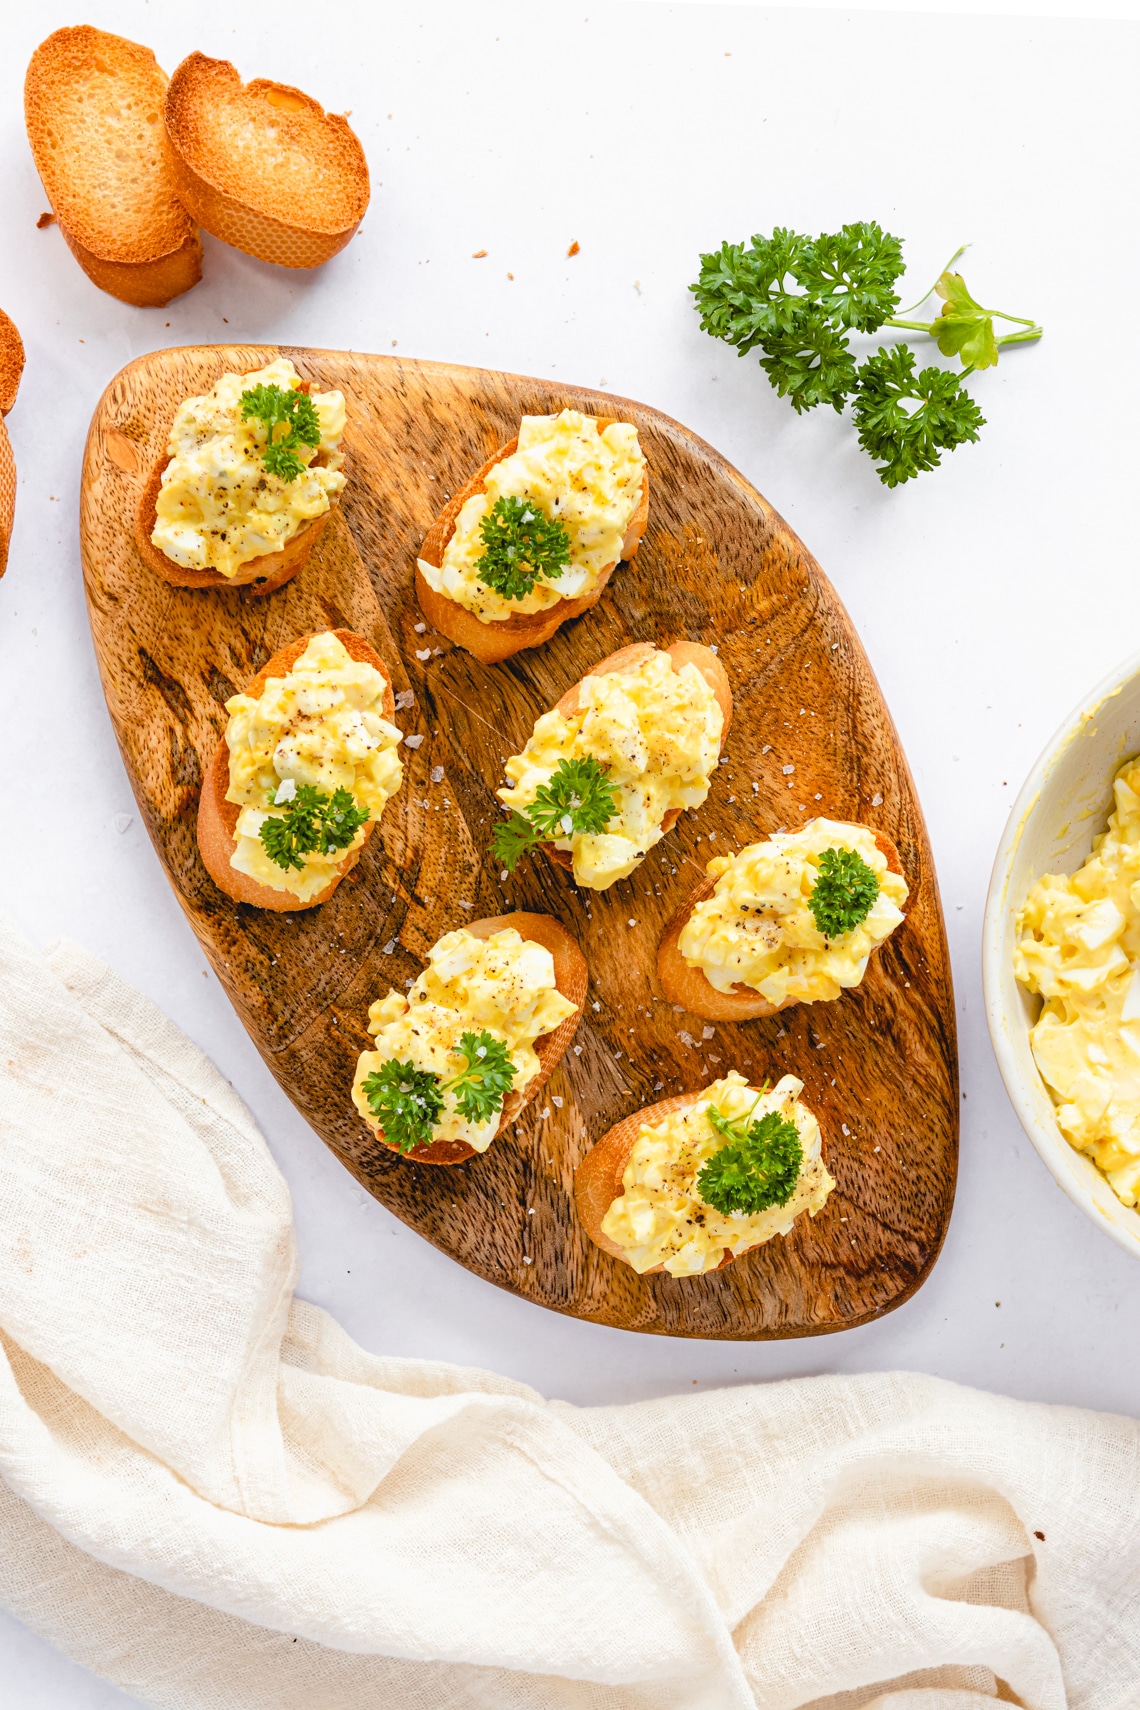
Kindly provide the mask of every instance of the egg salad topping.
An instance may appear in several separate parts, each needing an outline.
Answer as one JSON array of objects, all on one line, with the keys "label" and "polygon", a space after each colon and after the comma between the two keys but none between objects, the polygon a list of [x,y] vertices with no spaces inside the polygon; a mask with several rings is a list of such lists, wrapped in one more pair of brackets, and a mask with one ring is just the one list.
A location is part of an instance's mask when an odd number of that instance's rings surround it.
[{"label": "egg salad topping", "polygon": [[[488,623],[542,611],[559,601],[584,596],[594,588],[602,571],[620,561],[624,537],[641,498],[645,463],[633,424],[613,422],[600,432],[596,419],[567,408],[555,416],[523,416],[516,451],[493,466],[485,478],[485,491],[471,496],[462,507],[438,569],[421,559],[418,567],[430,586]],[[522,599],[508,599],[480,579],[479,561],[488,552],[481,525],[501,499],[530,500],[546,518],[560,524],[568,538],[569,562],[554,580],[538,580]]]},{"label": "egg salad topping", "polygon": [[[901,923],[909,888],[901,875],[891,872],[870,828],[820,817],[793,833],[778,834],[708,863],[706,872],[717,881],[712,895],[696,905],[681,932],[677,946],[688,966],[699,968],[718,991],[729,992],[738,983],[758,992],[775,1006],[791,1001],[808,1002],[833,999],[862,980],[869,956]],[[809,902],[819,880],[821,856],[831,849],[853,851],[877,879],[878,893],[860,924],[832,939],[824,937]]]},{"label": "egg salad topping", "polygon": [[[732,1071],[656,1124],[641,1126],[622,1179],[624,1192],[612,1203],[601,1223],[602,1232],[623,1249],[625,1258],[641,1275],[659,1265],[674,1276],[692,1276],[717,1268],[726,1252],[737,1255],[791,1230],[797,1216],[806,1211],[815,1216],[835,1185],[822,1161],[820,1129],[814,1114],[798,1101],[804,1083],[788,1074],[769,1090],[757,1093],[738,1072]],[[773,1112],[796,1127],[802,1154],[798,1178],[785,1204],[773,1204],[752,1215],[722,1212],[702,1198],[697,1181],[702,1168],[730,1143],[708,1117],[711,1109],[724,1121],[753,1123]]]},{"label": "egg salad topping", "polygon": [[576,883],[601,891],[631,873],[662,835],[662,819],[671,808],[694,808],[705,801],[718,759],[723,717],[708,681],[691,661],[675,672],[669,654],[656,650],[633,670],[586,676],[579,688],[579,711],[568,717],[555,709],[541,716],[521,755],[510,757],[504,768],[513,786],[497,792],[502,801],[522,814],[535,801],[537,790],[548,784],[560,762],[593,757],[605,771],[618,806],[602,832],[576,832],[568,815],[562,823],[566,834],[552,839],[556,847],[571,852]]},{"label": "egg salad topping", "polygon": [[232,578],[248,561],[283,548],[306,524],[323,515],[345,484],[339,447],[345,426],[345,402],[340,391],[309,394],[319,422],[320,443],[296,448],[302,471],[288,482],[264,467],[268,431],[263,420],[242,414],[242,396],[259,386],[274,386],[285,392],[298,391],[303,385],[291,361],[282,358],[251,374],[224,374],[207,395],[186,399],[176,412],[168,446],[169,459],[156,502],[157,524],[151,535],[152,544],[174,562],[186,568],[213,570]]},{"label": "egg salad topping", "polygon": [[394,990],[369,1008],[369,1027],[376,1044],[359,1058],[352,1095],[355,1106],[374,1132],[383,1130],[364,1083],[394,1061],[438,1077],[442,1110],[429,1135],[432,1141],[459,1140],[481,1153],[493,1142],[501,1117],[501,1105],[480,1122],[464,1116],[449,1085],[465,1061],[458,1048],[464,1035],[477,1031],[504,1046],[514,1071],[510,1092],[523,1092],[541,1068],[532,1042],[553,1031],[578,1008],[557,990],[552,952],[508,927],[482,940],[464,928],[445,934],[429,953],[427,965],[406,996]]},{"label": "egg salad topping", "polygon": [[326,886],[347,854],[361,845],[365,834],[361,826],[350,845],[327,854],[318,850],[304,855],[302,869],[284,869],[271,860],[260,832],[267,819],[286,815],[299,787],[310,785],[330,799],[335,790],[345,790],[372,821],[378,820],[387,801],[401,787],[402,765],[397,750],[403,734],[383,716],[386,680],[371,664],[355,661],[334,633],[314,635],[287,675],[269,679],[258,699],[239,694],[226,702],[230,784],[225,799],[240,806],[231,865],[261,883],[307,901]]},{"label": "egg salad topping", "polygon": [[1090,1155],[1125,1205],[1140,1203],[1140,762],[1134,759],[1122,766],[1114,781],[1115,810],[1086,863],[1072,875],[1045,875],[1035,884],[1018,916],[1014,971],[1018,980],[1045,1001],[1030,1037],[1036,1063],[1054,1102],[1059,1128],[1075,1149]]}]

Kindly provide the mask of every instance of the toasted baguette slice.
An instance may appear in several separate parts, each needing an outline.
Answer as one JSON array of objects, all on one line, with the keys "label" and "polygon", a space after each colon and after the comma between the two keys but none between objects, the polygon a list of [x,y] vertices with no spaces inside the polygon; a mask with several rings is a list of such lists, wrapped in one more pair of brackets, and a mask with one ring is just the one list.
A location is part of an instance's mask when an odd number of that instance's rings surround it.
[{"label": "toasted baguette slice", "polygon": [[[552,953],[556,989],[577,1007],[576,1012],[565,1018],[556,1030],[533,1041],[540,1067],[536,1076],[522,1092],[511,1092],[506,1098],[496,1136],[502,1133],[542,1090],[570,1044],[581,1019],[588,983],[588,967],[578,943],[553,916],[520,911],[475,922],[465,929],[483,940],[504,929],[515,928],[523,939],[540,944]],[[407,1161],[433,1165],[454,1165],[480,1155],[464,1141],[437,1141],[403,1152],[379,1135],[382,1143]]]},{"label": "toasted baguette slice", "polygon": [[89,26],[57,29],[34,52],[25,79],[25,116],[30,145],[48,198],[69,248],[93,282],[107,293],[136,306],[162,306],[194,286],[201,278],[201,249],[197,231],[176,193],[163,121],[167,79],[148,48]]},{"label": "toasted baguette slice", "polygon": [[22,339],[14,323],[7,314],[0,310],[0,415],[8,415],[15,401],[25,361],[25,352]]},{"label": "toasted baguette slice", "polygon": [[370,193],[368,169],[361,144],[343,116],[326,113],[319,103],[296,88],[259,78],[244,86],[233,64],[194,52],[176,68],[165,100],[165,120],[179,196],[197,223],[220,239],[262,260],[293,268],[313,268],[327,261],[352,239],[367,208]]},{"label": "toasted baguette slice", "polygon": [[[318,906],[329,899],[347,872],[355,865],[364,846],[346,853],[329,885],[306,902],[291,893],[266,886],[231,866],[240,807],[225,798],[230,784],[229,748],[223,735],[201,789],[197,826],[199,847],[204,864],[218,888],[237,902],[272,911],[291,914]],[[369,643],[354,632],[339,629],[332,631],[353,659],[369,664],[382,674],[387,684],[383,700],[383,716],[391,721],[395,710],[390,671]],[[247,686],[244,692],[253,698],[261,695],[269,678],[286,676],[313,638],[309,633],[279,650]],[[370,819],[362,827],[366,844],[377,823]]]},{"label": "toasted baguette slice", "polygon": [[165,454],[154,466],[140,495],[135,521],[135,541],[141,560],[160,578],[174,586],[222,591],[248,587],[254,596],[268,595],[287,583],[303,567],[332,513],[333,508],[308,523],[280,550],[251,559],[230,578],[213,569],[198,569],[179,565],[153,544],[151,536],[157,524],[156,503],[169,458]]},{"label": "toasted baguette slice", "polygon": [[[576,617],[597,603],[617,563],[606,566],[590,593],[577,598],[560,600],[545,611],[514,616],[487,624],[460,604],[433,589],[416,564],[415,589],[421,611],[432,626],[485,664],[498,662],[520,651],[545,644],[563,623]],[[419,557],[437,569],[442,565],[443,554],[454,532],[459,513],[469,498],[486,490],[486,478],[493,467],[517,451],[517,437],[499,449],[453,497],[425,537]],[[621,551],[621,562],[635,557],[648,520],[649,482],[647,470],[643,475],[641,498],[627,529]],[[597,417],[599,433],[617,418]]]},{"label": "toasted baguette slice", "polygon": [[[9,412],[15,400],[24,363],[24,348],[19,332],[9,317],[0,310],[0,418]],[[5,427],[0,419],[0,578],[5,572],[14,517],[16,494],[16,469],[10,441]]]},{"label": "toasted baguette slice", "polygon": [[[721,709],[723,720],[721,746],[732,722],[733,706],[728,676],[716,655],[704,645],[682,640],[671,644],[663,650],[669,654],[676,672],[688,663],[694,663],[709,684]],[[657,649],[650,643],[634,643],[605,658],[586,674],[595,676],[634,670]],[[568,718],[579,712],[579,682],[565,693],[556,704],[556,709]],[[553,862],[572,872],[573,859],[570,851],[562,850],[549,843],[543,845]],[[667,834],[679,818],[681,809],[670,809],[663,818],[662,827]]]},{"label": "toasted baguette slice", "polygon": [[[665,996],[672,1003],[701,1018],[717,1021],[739,1021],[770,1016],[801,1001],[792,997],[777,1006],[748,986],[737,982],[729,992],[721,992],[709,982],[702,969],[689,966],[679,951],[679,936],[696,906],[712,895],[716,881],[707,876],[695,889],[665,929],[658,952],[658,977]],[[887,860],[888,870],[903,875],[903,870],[897,848],[882,832],[875,832],[876,845]]]},{"label": "toasted baguette slice", "polygon": [[[642,1125],[658,1124],[666,1117],[695,1103],[701,1093],[687,1093],[666,1099],[632,1114],[608,1130],[586,1155],[575,1173],[574,1191],[578,1215],[590,1239],[605,1252],[626,1263],[625,1251],[602,1231],[602,1222],[614,1201],[624,1194],[623,1176]],[[725,1249],[717,1269],[725,1268],[737,1256]],[[658,1265],[643,1274],[650,1275],[664,1273],[664,1265]]]}]

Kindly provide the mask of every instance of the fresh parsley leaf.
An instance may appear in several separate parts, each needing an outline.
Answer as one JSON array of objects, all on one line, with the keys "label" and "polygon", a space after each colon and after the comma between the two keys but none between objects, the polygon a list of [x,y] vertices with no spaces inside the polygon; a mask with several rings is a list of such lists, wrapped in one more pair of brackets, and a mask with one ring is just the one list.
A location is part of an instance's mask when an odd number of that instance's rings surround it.
[{"label": "fresh parsley leaf", "polygon": [[865,920],[879,894],[879,882],[875,873],[853,849],[829,848],[820,857],[818,875],[809,899],[809,906],[819,931],[829,940],[834,940],[855,929]]},{"label": "fresh parsley leaf", "polygon": [[296,453],[300,446],[316,447],[320,444],[321,432],[317,410],[310,396],[306,392],[261,384],[242,393],[241,411],[243,420],[257,418],[266,429],[266,443],[261,455],[266,470],[288,484],[298,477],[307,466]]},{"label": "fresh parsley leaf", "polygon": [[916,372],[915,355],[902,344],[880,350],[859,367],[853,413],[860,445],[880,462],[879,477],[889,488],[941,464],[940,452],[976,439],[986,420],[956,374],[932,366]]},{"label": "fresh parsley leaf", "polygon": [[465,1069],[447,1086],[456,1093],[456,1104],[460,1114],[467,1121],[483,1123],[496,1112],[501,1111],[506,1095],[510,1090],[517,1072],[505,1044],[484,1030],[478,1034],[468,1031],[463,1033],[455,1053],[465,1058]]},{"label": "fresh parsley leaf", "polygon": [[550,779],[537,789],[535,799],[522,813],[512,812],[510,819],[498,823],[494,829],[492,847],[495,858],[512,873],[520,858],[541,841],[556,841],[577,834],[599,834],[618,811],[615,786],[610,783],[606,771],[592,755],[578,759],[560,759]]},{"label": "fresh parsley leaf", "polygon": [[480,531],[487,551],[475,564],[481,582],[509,600],[521,600],[531,593],[538,579],[553,580],[561,576],[570,561],[570,538],[560,521],[548,517],[535,502],[507,495],[499,498],[481,520]]},{"label": "fresh parsley leaf", "polygon": [[774,335],[792,333],[808,301],[788,288],[787,280],[796,278],[796,269],[810,241],[786,228],[776,228],[771,238],[754,234],[748,247],[724,243],[719,251],[702,255],[699,280],[689,288],[696,295],[702,330],[735,346],[741,356]]},{"label": "fresh parsley leaf", "polygon": [[284,806],[284,814],[269,816],[260,827],[259,836],[270,859],[282,869],[303,870],[307,853],[332,854],[351,845],[359,829],[370,817],[369,810],[357,807],[349,790],[339,788],[330,796],[309,785],[299,785],[291,798],[280,801],[276,798],[281,785],[270,795],[270,806]]},{"label": "fresh parsley leaf", "polygon": [[714,1105],[706,1112],[710,1124],[728,1142],[703,1165],[697,1176],[697,1190],[706,1203],[727,1215],[740,1214],[752,1216],[774,1205],[786,1205],[794,1192],[803,1162],[802,1146],[796,1124],[775,1110],[758,1119],[729,1119]]},{"label": "fresh parsley leaf", "polygon": [[467,1121],[482,1124],[501,1109],[517,1072],[505,1044],[485,1030],[477,1034],[466,1030],[451,1054],[464,1058],[464,1067],[456,1078],[444,1083],[436,1072],[417,1068],[411,1063],[390,1059],[366,1077],[362,1089],[386,1139],[403,1152],[411,1151],[416,1145],[430,1143],[444,1109],[444,1093],[455,1091],[457,1112]]},{"label": "fresh parsley leaf", "polygon": [[995,334],[992,312],[984,309],[972,297],[961,274],[945,271],[934,288],[944,302],[940,317],[929,329],[944,356],[958,356],[964,366],[977,369],[996,365],[998,361],[998,342]]},{"label": "fresh parsley leaf", "polygon": [[798,414],[826,403],[841,413],[847,397],[856,384],[856,366],[845,338],[820,316],[804,317],[792,331],[770,335],[764,341],[759,361],[780,396],[786,396]]},{"label": "fresh parsley leaf", "polygon": [[794,268],[795,277],[809,299],[838,326],[868,332],[875,332],[900,304],[893,286],[903,270],[901,241],[872,221],[844,225],[839,233],[823,234],[806,245]]},{"label": "fresh parsley leaf", "polygon": [[390,1059],[368,1075],[363,1084],[364,1093],[386,1139],[402,1152],[409,1152],[418,1144],[430,1141],[432,1132],[442,1113],[444,1102],[439,1077],[431,1071],[418,1069],[411,1063]]}]

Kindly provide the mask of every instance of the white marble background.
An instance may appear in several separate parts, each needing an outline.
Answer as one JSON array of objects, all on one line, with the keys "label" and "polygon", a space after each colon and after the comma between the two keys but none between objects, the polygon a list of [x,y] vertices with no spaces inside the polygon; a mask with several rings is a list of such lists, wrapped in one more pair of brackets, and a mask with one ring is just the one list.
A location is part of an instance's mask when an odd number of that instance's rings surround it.
[{"label": "white marble background", "polygon": [[[1018,1127],[995,1072],[981,1008],[978,942],[991,858],[1011,800],[1031,762],[1083,691],[1140,642],[1132,299],[1140,261],[1135,211],[1140,43],[1134,0],[1104,0],[1104,22],[1051,18],[938,15],[918,0],[911,12],[492,0],[474,4],[275,1],[271,7],[90,0],[84,18],[152,45],[168,71],[193,48],[308,89],[333,110],[349,109],[373,167],[374,199],[360,235],[340,258],[312,276],[271,269],[205,238],[205,282],[164,311],[132,309],[98,293],[36,217],[46,205],[23,135],[20,80],[33,46],[77,9],[52,2],[8,11],[0,76],[0,302],[23,330],[29,362],[9,429],[21,472],[16,536],[0,597],[0,729],[7,733],[0,896],[34,941],[71,934],[147,992],[218,1062],[253,1109],[293,1190],[306,1296],[329,1309],[367,1348],[495,1367],[555,1395],[590,1404],[810,1372],[910,1368],[1033,1399],[1140,1413],[1140,1375],[1128,1326],[1140,1305],[1140,1269],[1063,1198]],[[134,355],[169,344],[274,339],[487,365],[606,387],[665,409],[717,445],[776,505],[823,563],[862,634],[915,772],[938,863],[956,978],[963,1074],[961,1177],[946,1249],[924,1289],[894,1315],[837,1337],[743,1346],[639,1337],[543,1313],[467,1274],[375,1204],[316,1139],[269,1077],[200,953],[142,829],[105,712],[85,616],[77,543],[78,480],[85,428],[104,384]],[[980,299],[1043,321],[1048,336],[971,382],[989,421],[980,442],[899,491],[882,489],[849,424],[823,411],[799,420],[754,365],[702,334],[687,291],[700,251],[784,222],[809,232],[872,216],[906,238],[908,303],[966,239],[974,245],[961,266]],[[129,1703],[0,1617],[0,1663],[24,1710]]]}]

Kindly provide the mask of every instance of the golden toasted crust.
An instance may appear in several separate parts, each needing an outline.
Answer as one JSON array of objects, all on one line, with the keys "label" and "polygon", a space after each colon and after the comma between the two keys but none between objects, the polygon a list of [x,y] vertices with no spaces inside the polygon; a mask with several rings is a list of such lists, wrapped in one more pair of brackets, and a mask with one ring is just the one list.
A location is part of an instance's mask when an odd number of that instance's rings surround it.
[{"label": "golden toasted crust", "polygon": [[[490,624],[482,621],[476,615],[431,587],[417,565],[414,576],[417,599],[425,618],[436,629],[484,663],[496,663],[520,651],[545,644],[563,623],[580,615],[598,602],[618,561],[604,568],[591,592],[575,599],[560,600],[543,612],[516,615]],[[486,490],[486,479],[492,468],[517,450],[518,436],[499,449],[454,495],[426,535],[418,557],[438,569],[462,508],[469,498]],[[641,498],[627,529],[621,552],[622,562],[634,558],[648,521],[649,481],[647,470],[643,474]],[[600,433],[617,418],[597,417]]]},{"label": "golden toasted crust", "polygon": [[6,569],[10,539],[13,525],[16,493],[16,468],[7,431],[0,418],[0,578]]},{"label": "golden toasted crust", "polygon": [[369,173],[361,144],[343,116],[326,113],[319,103],[296,88],[260,78],[244,85],[233,64],[194,52],[176,68],[165,101],[165,119],[178,193],[194,219],[211,234],[260,259],[293,268],[316,268],[350,242],[369,203]]},{"label": "golden toasted crust", "polygon": [[[700,1018],[718,1021],[737,1021],[770,1016],[800,1001],[792,997],[774,1006],[758,992],[738,982],[729,992],[721,992],[708,981],[702,969],[692,967],[684,960],[679,948],[679,936],[696,906],[712,895],[716,880],[706,877],[695,889],[665,929],[658,952],[658,976],[665,998]],[[903,871],[897,848],[883,833],[875,831],[876,844],[886,859],[889,870],[902,875]]]},{"label": "golden toasted crust", "polygon": [[[480,920],[465,928],[475,936],[485,940],[498,931],[514,928],[526,940],[537,943],[552,952],[556,989],[578,1008],[552,1032],[533,1041],[540,1068],[533,1081],[521,1092],[512,1092],[506,1099],[495,1138],[505,1130],[544,1087],[572,1040],[582,1015],[588,983],[588,965],[577,942],[556,919],[547,915],[518,911],[507,915]],[[454,1165],[479,1155],[466,1141],[440,1141],[417,1146],[407,1153],[385,1141],[382,1134],[378,1137],[391,1150],[408,1161],[433,1165]]]},{"label": "golden toasted crust", "polygon": [[[662,650],[669,654],[674,670],[679,672],[687,662],[695,664],[710,686],[722,712],[721,747],[732,722],[733,708],[730,684],[725,669],[711,649],[683,639]],[[586,674],[593,676],[634,671],[657,650],[651,643],[633,643],[603,659]],[[555,709],[568,718],[578,713],[581,680],[559,698]],[[572,872],[572,852],[545,843],[546,852],[555,863]],[[681,809],[675,807],[667,812],[662,821],[662,830],[667,833],[679,818]]]},{"label": "golden toasted crust", "polygon": [[24,346],[18,330],[8,315],[0,309],[0,415],[7,415],[15,402],[25,360]]},{"label": "golden toasted crust", "polygon": [[[197,827],[198,842],[203,862],[218,888],[237,902],[272,911],[291,914],[318,906],[329,899],[346,873],[356,864],[363,846],[346,854],[326,888],[305,902],[292,893],[265,886],[230,865],[240,807],[225,798],[230,784],[229,749],[224,735],[216,750],[201,791]],[[383,675],[386,685],[383,701],[383,716],[390,721],[395,711],[390,671],[369,643],[354,632],[339,629],[333,631],[353,659],[371,665]],[[286,676],[313,638],[309,633],[278,651],[249,683],[244,692],[254,699],[260,696],[270,678]],[[369,819],[363,827],[365,844],[375,828],[375,821]]]},{"label": "golden toasted crust", "polygon": [[161,306],[195,285],[201,276],[201,249],[195,227],[177,196],[163,121],[167,79],[148,48],[86,25],[54,31],[34,52],[25,78],[25,117],[30,144],[47,195],[67,243],[94,284],[120,299],[138,306]]},{"label": "golden toasted crust", "polygon": [[[613,1127],[594,1145],[578,1167],[575,1176],[575,1199],[579,1217],[590,1239],[604,1251],[623,1262],[628,1262],[624,1249],[604,1234],[601,1225],[613,1202],[624,1194],[623,1177],[641,1127],[661,1122],[665,1117],[694,1104],[701,1094],[689,1092],[666,1099],[626,1117]],[[716,1269],[723,1268],[732,1262],[735,1255],[725,1250]],[[665,1268],[660,1264],[644,1274],[660,1274]]]}]

